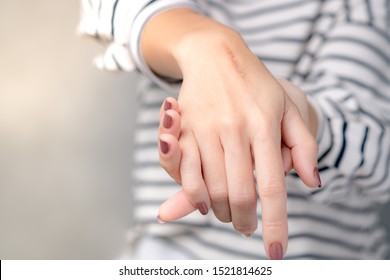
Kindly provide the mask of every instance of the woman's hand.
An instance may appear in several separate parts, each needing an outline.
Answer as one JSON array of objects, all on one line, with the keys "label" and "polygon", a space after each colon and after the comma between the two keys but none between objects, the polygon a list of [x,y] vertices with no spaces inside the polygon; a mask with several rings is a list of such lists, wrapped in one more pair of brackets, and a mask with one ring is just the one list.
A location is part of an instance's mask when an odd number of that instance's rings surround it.
[{"label": "woman's hand", "polygon": [[[261,201],[264,243],[268,254],[271,258],[282,258],[287,246],[287,221],[285,177],[285,170],[282,160],[281,146],[283,142],[290,150],[293,166],[304,182],[312,188],[320,185],[317,166],[317,144],[302,119],[297,108],[280,85],[259,60],[249,50],[240,36],[233,31],[200,16],[188,14],[184,19],[182,13],[177,11],[177,21],[190,22],[193,29],[174,44],[167,44],[164,53],[172,56],[175,63],[160,67],[146,47],[146,58],[150,58],[149,65],[159,74],[177,78],[183,76],[183,83],[179,98],[181,120],[180,143],[181,156],[180,173],[184,195],[188,198],[189,206],[198,208],[202,214],[206,214],[210,206],[219,220],[232,223],[236,230],[246,235],[252,234],[257,227],[256,203],[258,193]],[[174,206],[177,197],[161,206],[159,215],[161,220],[168,221],[180,218],[174,211],[164,211]],[[256,170],[258,190],[256,190],[253,174],[253,165]],[[162,140],[160,150],[167,148]],[[185,26],[180,25],[178,32],[180,34]],[[144,43],[149,46],[148,42],[147,35]]]},{"label": "woman's hand", "polygon": [[[181,119],[179,105],[174,98],[170,97],[165,100],[160,110],[160,125],[159,132],[160,154],[160,162],[162,166],[172,178],[181,184],[180,167],[181,153],[179,139],[181,124]],[[313,109],[308,102],[305,94],[297,87],[286,80],[278,79],[279,84],[282,86],[292,101],[297,107],[304,122],[314,137],[316,134],[317,122],[317,118]],[[197,209],[191,203],[181,190],[174,197],[170,199],[161,207],[160,211],[161,215],[175,217],[172,219],[177,219],[187,215]],[[293,166],[291,154],[291,150],[282,142],[281,150],[284,169],[286,174],[290,171]]]},{"label": "woman's hand", "polygon": [[[181,154],[179,139],[181,127],[181,120],[179,104],[175,98],[170,97],[165,100],[160,109],[160,123],[158,136],[159,140],[159,146],[164,148],[159,150],[160,154],[160,164],[165,170],[177,183],[181,184],[180,166]],[[278,79],[278,81],[297,108],[298,109],[303,120],[314,137],[317,133],[317,117],[314,110],[308,101],[304,92],[288,81],[283,79]],[[291,151],[282,141],[281,151],[285,175],[287,175],[293,167],[291,155]],[[197,209],[192,207],[189,212],[185,212],[179,217],[183,217]]]}]

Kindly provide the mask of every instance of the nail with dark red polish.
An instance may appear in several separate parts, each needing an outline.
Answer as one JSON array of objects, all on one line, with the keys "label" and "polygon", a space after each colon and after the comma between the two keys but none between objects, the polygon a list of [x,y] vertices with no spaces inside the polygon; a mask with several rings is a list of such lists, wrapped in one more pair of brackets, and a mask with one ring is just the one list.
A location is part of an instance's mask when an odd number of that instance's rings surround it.
[{"label": "nail with dark red polish", "polygon": [[269,249],[269,256],[271,260],[281,260],[283,257],[283,249],[280,243],[272,243]]},{"label": "nail with dark red polish", "polygon": [[166,99],[164,102],[164,111],[170,110],[172,107],[172,103],[170,102]]},{"label": "nail with dark red polish", "polygon": [[197,203],[196,205],[199,211],[202,215],[207,215],[208,211],[208,207],[207,207],[206,203],[202,202],[201,203]]},{"label": "nail with dark red polish", "polygon": [[172,124],[172,117],[166,113],[165,112],[163,119],[163,127],[167,129],[171,128]]},{"label": "nail with dark red polish", "polygon": [[322,185],[321,180],[318,169],[319,168],[315,167],[313,173],[314,173],[314,177],[315,177],[318,183],[318,188],[321,188]]},{"label": "nail with dark red polish", "polygon": [[160,139],[159,141],[160,143],[160,149],[163,154],[167,154],[169,151],[169,147],[168,143]]}]

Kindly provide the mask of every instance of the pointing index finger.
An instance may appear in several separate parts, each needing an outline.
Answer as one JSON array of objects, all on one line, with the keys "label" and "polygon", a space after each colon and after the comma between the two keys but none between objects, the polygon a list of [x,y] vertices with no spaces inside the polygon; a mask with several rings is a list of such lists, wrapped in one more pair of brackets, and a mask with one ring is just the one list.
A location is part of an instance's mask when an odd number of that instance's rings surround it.
[{"label": "pointing index finger", "polygon": [[271,259],[281,259],[286,251],[288,235],[287,210],[287,194],[285,184],[285,180],[284,171],[281,153],[281,142],[280,129],[264,129],[258,132],[252,141],[252,145],[255,163],[258,189],[261,203],[262,215],[262,223],[263,239],[266,251],[268,255]]}]

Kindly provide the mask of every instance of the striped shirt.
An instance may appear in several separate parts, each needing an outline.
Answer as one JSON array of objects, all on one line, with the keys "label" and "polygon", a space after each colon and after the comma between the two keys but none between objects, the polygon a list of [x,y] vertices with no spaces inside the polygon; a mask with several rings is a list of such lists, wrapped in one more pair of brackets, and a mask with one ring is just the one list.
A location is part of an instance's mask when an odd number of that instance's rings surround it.
[{"label": "striped shirt", "polygon": [[[261,226],[251,239],[244,239],[233,229],[232,225],[219,222],[211,213],[206,216],[194,213],[176,222],[160,225],[156,221],[159,205],[180,188],[159,165],[157,145],[157,133],[159,122],[159,108],[166,96],[177,97],[179,84],[156,77],[146,64],[140,52],[140,35],[146,22],[157,13],[177,7],[187,7],[229,26],[240,33],[250,48],[265,64],[275,76],[287,78],[306,92],[318,115],[320,128],[317,137],[319,148],[319,167],[323,188],[314,190],[306,188],[294,172],[287,176],[289,241],[286,259],[381,259],[389,256],[389,245],[378,215],[379,209],[390,197],[390,79],[390,0],[281,0],[277,1],[255,0],[136,0],[87,0],[82,2],[83,13],[80,25],[80,32],[98,39],[108,44],[105,53],[94,61],[100,69],[127,71],[139,70],[145,78],[140,83],[138,99],[139,103],[134,144],[134,204],[136,225],[134,229],[138,236],[148,235],[163,238],[195,259],[267,259],[262,243]],[[258,219],[261,224],[261,210],[258,206]]]}]

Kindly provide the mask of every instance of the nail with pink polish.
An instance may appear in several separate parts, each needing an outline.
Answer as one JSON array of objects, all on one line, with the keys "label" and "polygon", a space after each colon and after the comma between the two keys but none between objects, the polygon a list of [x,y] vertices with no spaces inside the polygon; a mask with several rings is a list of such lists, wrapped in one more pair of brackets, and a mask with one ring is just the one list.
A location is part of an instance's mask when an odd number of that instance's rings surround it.
[{"label": "nail with pink polish", "polygon": [[170,110],[172,107],[172,103],[170,102],[166,99],[164,102],[164,111]]},{"label": "nail with pink polish", "polygon": [[163,127],[167,129],[170,129],[172,125],[172,121],[173,121],[172,117],[166,113],[165,112],[163,119]]},{"label": "nail with pink polish", "polygon": [[196,205],[199,211],[202,215],[207,215],[208,213],[208,208],[206,204],[207,203],[202,202],[201,203],[197,203]]},{"label": "nail with pink polish", "polygon": [[160,149],[163,154],[167,154],[169,151],[169,144],[166,142],[160,139],[159,141],[160,147]]},{"label": "nail with pink polish", "polygon": [[271,260],[279,260],[283,259],[283,249],[281,245],[281,244],[276,242],[276,243],[271,244],[270,248],[269,249],[269,256]]}]

